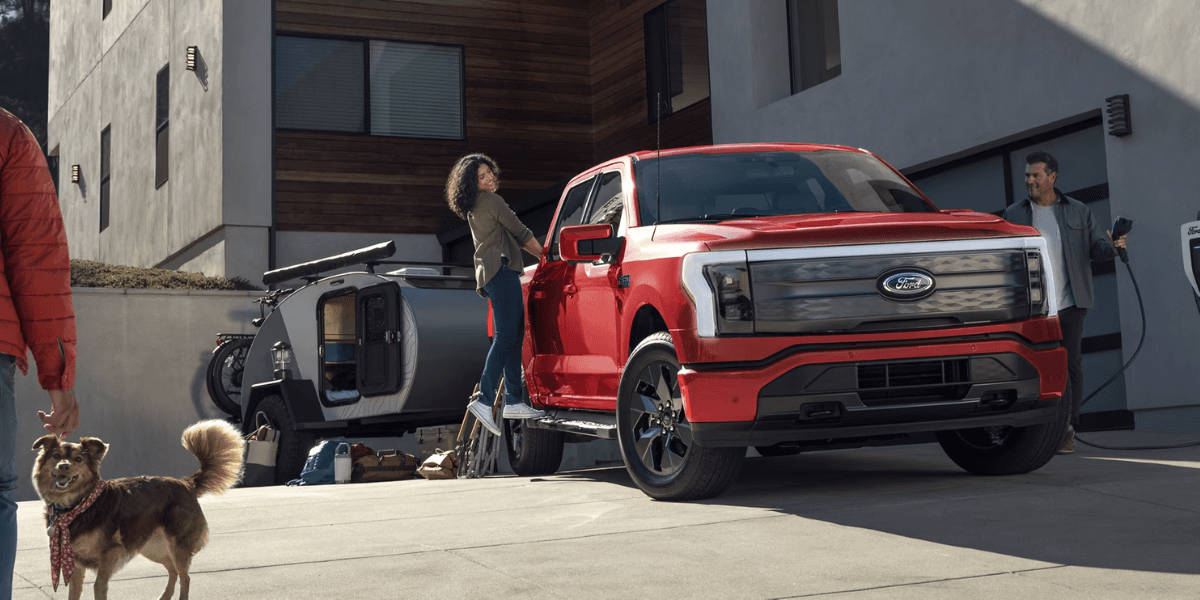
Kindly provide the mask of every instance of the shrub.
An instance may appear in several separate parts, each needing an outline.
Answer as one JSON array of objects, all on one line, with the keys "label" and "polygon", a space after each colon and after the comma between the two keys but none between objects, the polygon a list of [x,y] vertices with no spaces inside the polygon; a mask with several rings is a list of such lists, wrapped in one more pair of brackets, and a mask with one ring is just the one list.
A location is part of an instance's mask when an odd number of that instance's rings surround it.
[{"label": "shrub", "polygon": [[229,279],[205,276],[201,273],[184,272],[165,269],[132,267],[106,264],[87,260],[73,259],[71,263],[71,287],[207,290],[258,290],[262,289],[239,277]]}]

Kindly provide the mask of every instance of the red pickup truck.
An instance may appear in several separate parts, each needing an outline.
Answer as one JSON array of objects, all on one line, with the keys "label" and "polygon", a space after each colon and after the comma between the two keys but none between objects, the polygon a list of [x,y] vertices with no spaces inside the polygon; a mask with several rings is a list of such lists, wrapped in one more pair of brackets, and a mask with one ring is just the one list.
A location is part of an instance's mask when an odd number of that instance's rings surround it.
[{"label": "red pickup truck", "polygon": [[1068,414],[1063,397],[1067,368],[1044,241],[1035,230],[973,211],[937,210],[902,174],[868,151],[840,146],[748,143],[633,153],[599,164],[572,179],[564,191],[538,264],[527,268],[522,279],[527,309],[524,367],[531,402],[548,413],[543,419],[507,422],[507,450],[513,469],[521,475],[550,474],[559,468],[564,443],[597,438],[617,439],[629,474],[648,496],[670,500],[700,499],[721,493],[736,477],[749,445],[766,457],[812,450],[938,441],[955,464],[975,474],[1000,475],[1035,471],[1051,459],[1064,434]]}]

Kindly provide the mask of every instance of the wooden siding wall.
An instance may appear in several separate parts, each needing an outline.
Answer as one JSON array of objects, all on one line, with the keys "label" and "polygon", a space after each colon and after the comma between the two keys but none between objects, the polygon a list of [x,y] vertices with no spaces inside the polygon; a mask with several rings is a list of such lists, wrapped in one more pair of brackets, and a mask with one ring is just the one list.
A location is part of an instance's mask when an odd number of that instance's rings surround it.
[{"label": "wooden siding wall", "polygon": [[[592,55],[591,63],[595,150],[595,163],[635,151],[656,148],[657,128],[648,122],[643,20],[644,14],[662,4],[664,0],[592,0],[593,12],[590,24]],[[663,149],[712,143],[712,135],[710,102],[708,98],[663,118],[661,124],[661,142]],[[690,54],[696,52],[695,43],[702,42],[707,53],[705,0],[677,0],[686,33],[685,44]]]},{"label": "wooden siding wall", "polygon": [[[478,151],[492,156],[502,168],[501,194],[510,202],[568,178],[596,162],[634,150],[654,148],[655,131],[646,118],[642,17],[663,0],[382,0],[276,0],[277,32],[402,41],[457,44],[463,47],[466,139],[449,141],[346,134],[276,132],[276,221],[278,230],[434,234],[463,225],[442,199],[445,178],[456,157]],[[663,148],[711,143],[711,116],[706,99],[662,121]],[[703,8],[704,0],[680,0],[681,4]]]}]

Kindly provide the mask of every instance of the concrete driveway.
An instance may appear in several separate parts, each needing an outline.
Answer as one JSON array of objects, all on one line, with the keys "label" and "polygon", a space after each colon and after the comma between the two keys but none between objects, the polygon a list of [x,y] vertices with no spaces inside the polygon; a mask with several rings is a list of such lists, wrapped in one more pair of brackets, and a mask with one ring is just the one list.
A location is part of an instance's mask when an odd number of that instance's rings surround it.
[{"label": "concrete driveway", "polygon": [[[857,599],[894,598],[1200,598],[1200,448],[1126,453],[1086,448],[1025,476],[982,478],[963,473],[933,445],[813,453],[792,457],[747,459],[743,475],[727,493],[709,501],[681,504],[652,501],[633,486],[622,467],[590,469],[537,478],[496,477],[479,480],[422,481],[291,488],[240,489],[202,500],[211,527],[211,541],[192,563],[193,598],[795,598],[832,596]],[[65,588],[51,592],[48,552],[39,502],[20,503],[16,599],[65,597]],[[116,575],[110,588],[111,598],[150,598],[162,593],[166,571],[139,556]],[[1198,438],[1185,435],[1111,432],[1084,435],[1105,444],[1171,444]]]}]

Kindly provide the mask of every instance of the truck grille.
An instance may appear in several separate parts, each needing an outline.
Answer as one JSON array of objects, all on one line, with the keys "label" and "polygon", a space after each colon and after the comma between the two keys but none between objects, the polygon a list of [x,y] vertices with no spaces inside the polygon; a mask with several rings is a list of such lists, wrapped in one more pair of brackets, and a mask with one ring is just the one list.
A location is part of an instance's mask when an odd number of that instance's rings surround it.
[{"label": "truck grille", "polygon": [[[755,315],[755,331],[759,333],[810,333],[915,329],[1007,321],[1028,318],[1030,311],[1029,277],[1024,251],[998,250],[985,252],[786,260],[750,263]],[[933,292],[913,300],[898,300],[884,296],[878,285],[886,275],[911,270],[928,274],[934,282]]]}]

